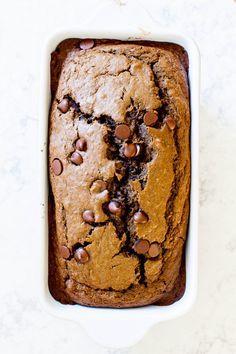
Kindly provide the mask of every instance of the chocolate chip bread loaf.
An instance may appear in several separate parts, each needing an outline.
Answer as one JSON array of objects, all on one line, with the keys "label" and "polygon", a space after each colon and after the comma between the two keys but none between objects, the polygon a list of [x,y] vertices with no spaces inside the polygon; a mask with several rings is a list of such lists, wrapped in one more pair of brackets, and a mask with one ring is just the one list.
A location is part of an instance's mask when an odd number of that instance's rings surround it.
[{"label": "chocolate chip bread loaf", "polygon": [[184,261],[184,250],[189,212],[190,167],[189,136],[190,121],[188,83],[187,79],[188,57],[182,47],[173,44],[149,42],[122,42],[115,40],[70,39],[61,43],[52,55],[51,68],[51,82],[52,100],[49,123],[49,288],[54,298],[63,303],[74,303],[104,307],[134,307],[153,303],[162,304],[172,303],[183,294],[185,278]]}]

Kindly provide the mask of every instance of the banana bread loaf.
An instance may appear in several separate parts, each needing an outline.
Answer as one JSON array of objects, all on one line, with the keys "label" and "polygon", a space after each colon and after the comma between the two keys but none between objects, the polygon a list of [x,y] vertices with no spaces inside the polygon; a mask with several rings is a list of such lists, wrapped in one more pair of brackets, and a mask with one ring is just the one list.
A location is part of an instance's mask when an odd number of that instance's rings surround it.
[{"label": "banana bread loaf", "polygon": [[163,305],[176,301],[184,292],[185,275],[184,264],[184,246],[186,237],[189,213],[190,163],[189,138],[190,122],[188,80],[188,57],[183,48],[174,44],[144,41],[124,42],[115,40],[69,39],[62,42],[52,54],[51,67],[51,84],[52,100],[49,122],[49,287],[54,298],[65,304],[74,303],[102,307],[134,307],[155,303]]}]

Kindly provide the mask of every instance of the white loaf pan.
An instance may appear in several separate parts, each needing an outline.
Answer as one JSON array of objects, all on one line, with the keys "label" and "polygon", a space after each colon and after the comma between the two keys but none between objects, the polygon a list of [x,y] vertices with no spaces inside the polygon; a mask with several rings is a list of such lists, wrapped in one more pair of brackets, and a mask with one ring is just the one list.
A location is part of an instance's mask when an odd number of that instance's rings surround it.
[{"label": "white loaf pan", "polygon": [[[53,36],[47,41],[43,55],[43,62],[41,74],[42,79],[40,109],[40,151],[41,169],[40,184],[41,202],[40,207],[41,223],[40,256],[39,263],[41,268],[39,284],[39,292],[42,302],[50,313],[61,318],[78,322],[94,340],[105,346],[116,348],[131,346],[140,340],[153,325],[163,321],[173,319],[186,313],[194,303],[197,289],[197,252],[198,222],[198,154],[199,144],[198,140],[199,110],[199,76],[200,66],[199,53],[195,43],[185,35],[154,30],[142,31],[143,35],[138,31],[128,28],[116,32],[112,32],[106,29],[98,31],[82,28],[61,31]],[[191,110],[191,182],[190,217],[186,249],[186,288],[184,296],[174,304],[167,306],[156,306],[152,305],[140,308],[126,309],[115,309],[91,308],[78,305],[63,305],[58,302],[50,295],[48,287],[48,218],[47,214],[48,194],[48,187],[47,164],[48,119],[51,96],[50,91],[50,55],[61,41],[67,38],[105,38],[127,40],[149,40],[175,43],[184,47],[188,53],[189,59],[189,75]]]}]

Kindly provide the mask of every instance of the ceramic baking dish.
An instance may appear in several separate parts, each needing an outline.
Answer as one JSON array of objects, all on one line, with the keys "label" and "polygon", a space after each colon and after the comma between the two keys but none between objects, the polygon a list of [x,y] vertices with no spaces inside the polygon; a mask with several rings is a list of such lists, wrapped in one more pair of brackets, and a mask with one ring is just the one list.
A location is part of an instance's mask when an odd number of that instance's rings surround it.
[{"label": "ceramic baking dish", "polygon": [[[114,32],[103,30],[97,31],[81,28],[73,30],[64,30],[54,35],[47,41],[43,55],[41,94],[40,109],[40,147],[41,173],[40,179],[41,219],[40,260],[40,272],[39,291],[42,302],[50,313],[62,318],[79,322],[88,334],[101,344],[112,347],[124,347],[134,344],[143,337],[147,330],[157,323],[175,318],[187,312],[195,301],[197,286],[197,247],[198,225],[198,136],[199,110],[199,54],[195,43],[185,35],[154,30],[142,31],[143,35],[139,33],[141,31],[128,28],[121,31]],[[156,306],[152,305],[140,308],[126,309],[115,309],[91,308],[78,305],[63,305],[58,302],[50,295],[48,287],[48,218],[47,214],[48,192],[47,160],[48,118],[51,97],[50,90],[50,54],[63,39],[70,38],[106,38],[126,40],[141,39],[177,43],[183,46],[189,54],[189,75],[191,114],[191,184],[190,217],[186,249],[186,288],[184,296],[174,304],[167,306]]]}]

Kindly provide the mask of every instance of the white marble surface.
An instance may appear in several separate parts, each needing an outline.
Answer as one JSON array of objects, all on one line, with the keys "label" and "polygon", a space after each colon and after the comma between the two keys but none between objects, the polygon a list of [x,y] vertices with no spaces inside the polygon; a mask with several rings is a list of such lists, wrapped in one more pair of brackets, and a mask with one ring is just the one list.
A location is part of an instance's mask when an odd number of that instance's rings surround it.
[{"label": "white marble surface", "polygon": [[236,2],[232,0],[148,0],[103,0],[69,1],[9,0],[1,2],[0,19],[0,174],[0,205],[1,227],[0,266],[0,351],[4,354],[68,353],[72,354],[111,353],[120,354],[121,350],[112,351],[101,347],[91,341],[79,325],[54,318],[43,310],[38,300],[35,270],[36,239],[40,237],[37,210],[37,179],[38,175],[37,138],[39,123],[38,106],[40,74],[40,57],[46,36],[59,27],[74,25],[91,16],[100,6],[104,6],[102,21],[108,21],[111,26],[121,18],[143,29],[149,21],[159,27],[179,29],[194,37],[200,48],[202,59],[202,75],[200,137],[200,222],[199,245],[199,288],[197,302],[190,312],[181,318],[155,326],[136,346],[124,352],[132,354],[154,354],[230,354],[236,353],[236,226],[236,185],[235,181],[236,165],[236,39]]}]

